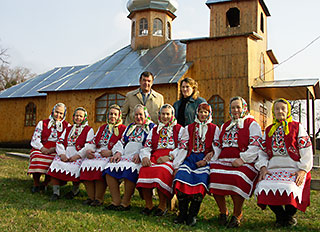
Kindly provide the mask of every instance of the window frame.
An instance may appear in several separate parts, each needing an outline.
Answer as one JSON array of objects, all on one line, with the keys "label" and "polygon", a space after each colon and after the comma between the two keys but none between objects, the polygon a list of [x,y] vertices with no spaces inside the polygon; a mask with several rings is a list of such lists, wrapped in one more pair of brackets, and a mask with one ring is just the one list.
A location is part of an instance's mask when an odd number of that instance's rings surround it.
[{"label": "window frame", "polygon": [[[106,122],[106,115],[108,110],[111,105],[116,104],[120,106],[121,107],[123,106],[126,96],[121,94],[117,92],[113,93],[106,93],[95,99],[95,122]],[[105,104],[100,104],[103,106],[100,106],[99,102],[105,102]],[[97,111],[100,110],[104,111],[104,113],[101,113]],[[111,98],[109,97],[113,95],[115,96]],[[119,101],[123,103],[122,104],[120,103],[119,102]],[[101,99],[104,98],[106,99]],[[100,118],[101,116],[101,120]]]},{"label": "window frame", "polygon": [[[208,103],[211,106],[212,110],[212,122],[220,127],[224,122],[225,114],[225,102],[223,98],[222,98],[218,95],[212,95],[210,99],[209,98]],[[222,109],[220,109],[220,105],[222,104]]]},{"label": "window frame", "polygon": [[146,18],[141,18],[139,21],[139,36],[148,36],[149,32],[148,26],[149,28],[148,21]]},{"label": "window frame", "polygon": [[29,102],[25,107],[25,126],[36,126],[36,108],[37,108],[35,104],[33,103],[35,102]]},{"label": "window frame", "polygon": [[[161,19],[159,18],[155,18],[153,22],[153,36],[158,36],[162,37],[163,35],[163,23]],[[157,34],[157,32],[159,32],[160,30],[161,34]]]}]

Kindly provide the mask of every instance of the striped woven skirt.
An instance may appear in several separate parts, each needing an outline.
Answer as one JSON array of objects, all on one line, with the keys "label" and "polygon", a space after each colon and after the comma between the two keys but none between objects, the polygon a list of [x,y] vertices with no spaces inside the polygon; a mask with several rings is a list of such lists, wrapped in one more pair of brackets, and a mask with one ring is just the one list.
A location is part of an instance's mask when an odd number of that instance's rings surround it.
[{"label": "striped woven skirt", "polygon": [[254,190],[257,180],[258,172],[255,168],[253,163],[246,163],[239,167],[233,167],[232,163],[236,158],[226,158],[224,159],[219,159],[210,164],[210,178],[209,191],[211,194],[222,195],[239,195],[246,199],[249,199],[253,193],[253,188]]},{"label": "striped woven skirt", "polygon": [[[28,174],[37,173],[41,173],[46,174],[52,162],[55,157],[56,153],[46,154],[41,153],[41,151],[37,149],[32,149],[30,153],[30,157],[28,170],[27,172]],[[44,147],[49,149],[49,148],[57,146],[55,142],[48,141],[44,146]]]},{"label": "striped woven skirt", "polygon": [[180,166],[176,174],[173,182],[174,187],[174,191],[176,194],[178,190],[183,193],[190,195],[201,193],[204,196],[208,190],[209,178],[210,169],[208,165],[198,168],[196,163],[204,158],[205,154],[203,153],[191,153]]},{"label": "striped woven skirt", "polygon": [[171,198],[173,190],[172,191],[173,174],[174,168],[173,170],[172,162],[168,162],[160,164],[156,164],[156,160],[161,157],[164,156],[168,156],[171,149],[159,149],[161,150],[157,150],[151,155],[151,159],[152,165],[149,167],[141,167],[138,178],[136,187],[139,188],[156,188],[164,194],[169,198]]}]

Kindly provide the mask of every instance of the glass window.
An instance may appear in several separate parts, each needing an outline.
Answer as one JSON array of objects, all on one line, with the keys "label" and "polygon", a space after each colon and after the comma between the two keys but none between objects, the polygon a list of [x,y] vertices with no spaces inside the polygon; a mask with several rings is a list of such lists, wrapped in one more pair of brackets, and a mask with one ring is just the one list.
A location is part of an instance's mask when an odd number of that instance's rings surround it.
[{"label": "glass window", "polygon": [[146,18],[142,18],[140,21],[139,26],[139,35],[146,36],[144,35],[148,35],[148,22]]},{"label": "glass window", "polygon": [[25,108],[25,126],[36,126],[36,105],[32,102],[30,102]]},{"label": "glass window", "polygon": [[260,20],[260,29],[263,33],[264,31],[264,18],[263,13],[261,13]]},{"label": "glass window", "polygon": [[132,29],[131,34],[132,32],[132,37],[135,37],[135,31],[136,27],[135,22],[134,20],[132,23]]},{"label": "glass window", "polygon": [[262,132],[264,132],[267,125],[267,107],[263,106],[265,105],[260,105],[259,109],[260,117],[259,115],[260,123],[260,124]]},{"label": "glass window", "polygon": [[116,94],[106,94],[96,99],[96,122],[106,122],[106,114],[108,109],[111,105],[116,104],[120,106],[120,107],[124,104],[125,98],[123,95],[115,93]]},{"label": "glass window", "polygon": [[232,27],[239,27],[240,25],[240,10],[237,8],[231,8],[227,11],[226,15],[227,19],[227,26]]},{"label": "glass window", "polygon": [[171,37],[171,26],[170,22],[167,22],[167,29],[166,27],[167,31],[166,33],[167,39],[169,39],[170,41]]},{"label": "glass window", "polygon": [[213,95],[208,102],[211,105],[212,109],[212,122],[217,125],[220,126],[224,123],[224,103],[223,99],[219,96],[217,95]]},{"label": "glass window", "polygon": [[155,20],[154,18],[153,29],[153,35],[162,36],[163,34],[163,25],[162,21],[158,18],[156,18]]},{"label": "glass window", "polygon": [[265,62],[264,58],[263,53],[261,53],[260,62],[260,78],[263,80],[265,80]]}]

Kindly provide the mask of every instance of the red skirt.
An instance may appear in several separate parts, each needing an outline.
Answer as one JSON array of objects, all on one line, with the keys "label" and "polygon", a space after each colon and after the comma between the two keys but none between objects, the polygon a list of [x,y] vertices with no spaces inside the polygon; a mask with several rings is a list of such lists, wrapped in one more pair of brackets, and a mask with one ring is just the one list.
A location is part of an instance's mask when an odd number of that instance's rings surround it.
[{"label": "red skirt", "polygon": [[50,175],[50,176],[63,181],[68,181],[79,182],[80,180],[79,176],[77,179],[75,176],[71,176],[71,174],[66,174],[65,172],[57,171],[59,172],[49,170],[47,174]]},{"label": "red skirt", "polygon": [[211,194],[222,195],[239,195],[247,199],[248,199],[252,196],[257,180],[258,171],[254,167],[254,163],[246,163],[239,167],[233,167],[231,162],[217,160],[210,165],[210,178],[209,191]]},{"label": "red skirt", "polygon": [[[41,173],[46,174],[56,154],[55,152],[47,155],[42,153],[41,152],[40,150],[36,149],[33,148],[30,153],[30,158],[29,165],[27,173],[29,174],[36,173]],[[48,141],[48,142],[44,144],[44,147],[48,149],[49,149],[56,146],[56,143],[51,141]]]},{"label": "red skirt", "polygon": [[81,182],[82,180],[87,181],[92,181],[97,180],[102,181],[105,179],[102,176],[102,172],[99,170],[95,170],[97,169],[93,170],[87,171],[89,170],[83,171],[81,169],[80,174],[80,178]]},{"label": "red skirt", "polygon": [[164,194],[169,198],[173,197],[172,196],[172,190],[173,174],[174,168],[173,170],[172,162],[168,162],[160,164],[157,164],[156,161],[159,157],[166,156],[168,156],[170,151],[172,151],[172,149],[159,149],[161,150],[156,150],[151,156],[150,160],[153,164],[149,167],[141,167],[138,178],[136,187],[139,188],[156,188]]},{"label": "red skirt", "polygon": [[310,190],[311,176],[311,172],[307,173],[306,178],[305,184],[302,193],[302,199],[300,203],[298,197],[294,198],[293,193],[290,193],[289,195],[285,192],[281,195],[279,191],[278,192],[277,190],[275,195],[272,191],[269,191],[267,195],[263,190],[257,197],[257,203],[260,208],[265,209],[267,205],[291,205],[298,209],[299,210],[305,212],[307,207],[310,205]]}]

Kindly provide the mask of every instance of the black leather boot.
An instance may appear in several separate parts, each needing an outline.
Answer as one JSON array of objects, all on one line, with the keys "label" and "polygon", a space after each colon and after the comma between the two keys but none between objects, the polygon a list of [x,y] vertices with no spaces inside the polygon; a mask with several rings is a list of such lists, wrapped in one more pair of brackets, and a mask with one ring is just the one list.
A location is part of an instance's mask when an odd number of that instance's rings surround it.
[{"label": "black leather boot", "polygon": [[199,212],[202,201],[203,198],[199,197],[194,197],[191,201],[191,203],[189,208],[189,212],[187,217],[186,224],[190,226],[194,226],[195,225],[197,221],[196,218]]}]

